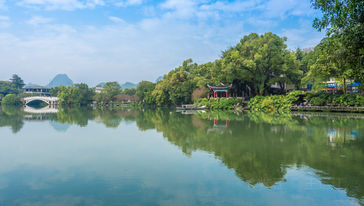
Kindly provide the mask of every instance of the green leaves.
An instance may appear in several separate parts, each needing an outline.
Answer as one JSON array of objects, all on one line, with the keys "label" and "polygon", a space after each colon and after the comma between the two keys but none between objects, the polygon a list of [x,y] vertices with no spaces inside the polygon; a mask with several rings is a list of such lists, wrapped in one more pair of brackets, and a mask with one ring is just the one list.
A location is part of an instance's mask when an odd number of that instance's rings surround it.
[{"label": "green leaves", "polygon": [[62,105],[73,105],[78,106],[83,105],[87,105],[92,102],[93,98],[95,94],[94,90],[90,88],[89,89],[87,84],[80,83],[82,84],[77,84],[73,86],[67,87],[62,86],[58,88],[58,89],[53,92],[57,92],[57,96],[59,99],[59,103]]},{"label": "green leaves", "polygon": [[9,94],[7,95],[3,98],[1,103],[4,105],[21,105],[22,103],[20,99],[17,95],[13,94]]}]

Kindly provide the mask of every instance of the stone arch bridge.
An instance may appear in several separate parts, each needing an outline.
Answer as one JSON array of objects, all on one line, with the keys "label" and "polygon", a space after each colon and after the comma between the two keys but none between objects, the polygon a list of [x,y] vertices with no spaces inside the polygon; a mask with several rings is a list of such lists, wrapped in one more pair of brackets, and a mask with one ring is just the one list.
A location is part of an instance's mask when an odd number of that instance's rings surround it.
[{"label": "stone arch bridge", "polygon": [[26,105],[31,102],[34,101],[42,101],[46,103],[51,106],[56,105],[58,105],[58,98],[56,97],[40,96],[30,96],[32,97],[27,97],[23,98],[23,102],[25,106]]}]

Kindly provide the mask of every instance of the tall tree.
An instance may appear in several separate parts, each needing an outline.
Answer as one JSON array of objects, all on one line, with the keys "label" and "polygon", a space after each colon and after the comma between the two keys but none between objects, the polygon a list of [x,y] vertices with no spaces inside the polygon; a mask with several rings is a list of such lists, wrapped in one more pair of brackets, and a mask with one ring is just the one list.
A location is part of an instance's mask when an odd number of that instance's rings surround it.
[{"label": "tall tree", "polygon": [[286,37],[282,38],[272,33],[267,33],[263,35],[259,35],[253,32],[251,35],[245,36],[241,40],[236,46],[231,48],[223,53],[222,62],[223,60],[222,73],[227,76],[227,80],[231,82],[235,80],[248,84],[253,95],[264,95],[269,93],[272,84],[279,82],[282,86],[288,83],[297,83],[300,73],[295,55],[291,52],[287,50],[285,45]]},{"label": "tall tree", "polygon": [[11,82],[7,81],[0,81],[0,94],[3,94],[1,95],[6,96],[8,94],[18,94],[20,92],[19,89],[15,88],[15,87]]},{"label": "tall tree", "polygon": [[24,82],[18,75],[14,74],[13,74],[11,79],[10,79],[15,88],[20,89],[22,89],[24,86],[25,85]]},{"label": "tall tree", "polygon": [[[147,81],[143,81],[139,83],[136,89],[136,96],[138,97],[139,101],[143,102],[147,104],[153,104],[154,102],[152,95],[152,91],[153,91],[156,85],[155,83]],[[162,81],[161,79],[160,81]]]},{"label": "tall tree", "polygon": [[323,14],[321,18],[316,18],[314,21],[313,26],[320,31],[325,29],[327,32],[327,37],[338,42],[340,49],[339,53],[335,50],[338,45],[332,44],[327,44],[325,49],[328,53],[324,55],[330,56],[331,59],[336,59],[341,58],[340,62],[345,62],[345,68],[352,71],[346,73],[350,73],[350,77],[363,83],[364,81],[364,1],[360,0],[329,0],[331,1],[323,0],[312,0],[312,4],[314,8],[320,10]]}]

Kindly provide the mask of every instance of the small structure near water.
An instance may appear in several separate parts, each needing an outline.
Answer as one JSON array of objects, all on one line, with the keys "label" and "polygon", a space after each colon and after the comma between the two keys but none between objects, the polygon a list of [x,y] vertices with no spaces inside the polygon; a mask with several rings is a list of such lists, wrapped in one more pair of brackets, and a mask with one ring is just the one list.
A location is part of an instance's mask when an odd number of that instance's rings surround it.
[{"label": "small structure near water", "polygon": [[229,98],[231,93],[232,85],[231,83],[229,86],[226,86],[222,84],[219,86],[211,85],[207,85],[207,86],[210,90],[211,91],[209,92],[213,94],[211,95],[210,93],[209,97],[209,98],[213,98],[224,97]]},{"label": "small structure near water", "polygon": [[206,108],[204,106],[200,107],[196,107],[195,105],[191,104],[185,104],[187,105],[183,105],[180,107],[175,108],[178,110],[202,110]]}]

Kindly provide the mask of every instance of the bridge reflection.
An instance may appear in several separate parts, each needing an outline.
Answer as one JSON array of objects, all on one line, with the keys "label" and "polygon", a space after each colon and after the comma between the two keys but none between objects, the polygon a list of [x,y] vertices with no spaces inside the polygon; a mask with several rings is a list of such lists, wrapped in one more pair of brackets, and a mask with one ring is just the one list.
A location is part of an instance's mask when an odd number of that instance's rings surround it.
[{"label": "bridge reflection", "polygon": [[57,113],[58,111],[58,107],[53,105],[54,106],[48,106],[40,108],[36,108],[32,107],[26,105],[24,108],[24,112],[26,113],[37,114],[48,114]]}]

